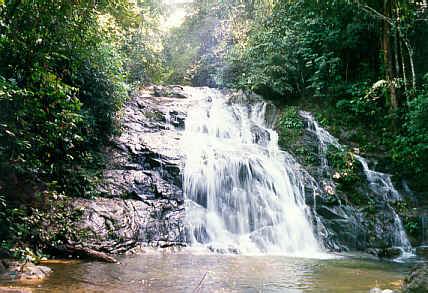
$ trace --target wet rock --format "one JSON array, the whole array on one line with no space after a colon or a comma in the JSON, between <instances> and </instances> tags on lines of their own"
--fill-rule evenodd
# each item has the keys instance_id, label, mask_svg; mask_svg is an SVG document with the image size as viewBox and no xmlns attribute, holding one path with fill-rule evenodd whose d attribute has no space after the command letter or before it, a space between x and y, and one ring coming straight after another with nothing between
<instances>
[{"instance_id":1,"label":"wet rock","mask_svg":"<svg viewBox=\"0 0 428 293\"><path fill-rule=\"evenodd\" d=\"M253 141L258 144L265 145L270 141L270 136L269 132L264 129L260 128L262 127L256 126L254 125L251 129L252 134L253 138Z\"/></svg>"},{"instance_id":2,"label":"wet rock","mask_svg":"<svg viewBox=\"0 0 428 293\"><path fill-rule=\"evenodd\" d=\"M30 281L35 282L44 280L49 274L52 270L48 267L44 266L39 266L32 263L25 263L14 261L7 261L7 267L0 275L0 280L11 281Z\"/></svg>"},{"instance_id":3,"label":"wet rock","mask_svg":"<svg viewBox=\"0 0 428 293\"><path fill-rule=\"evenodd\" d=\"M231 104L252 104L263 101L263 98L253 92L246 90L239 90L234 92L230 91L227 94L229 95L229 99L228 103Z\"/></svg>"},{"instance_id":4,"label":"wet rock","mask_svg":"<svg viewBox=\"0 0 428 293\"><path fill-rule=\"evenodd\" d=\"M428 258L428 246L420 246L416 248L416 255L420 256L421 257Z\"/></svg>"},{"instance_id":5,"label":"wet rock","mask_svg":"<svg viewBox=\"0 0 428 293\"><path fill-rule=\"evenodd\" d=\"M239 254L240 252L238 248L233 246L225 247L227 248L221 247L217 247L213 245L208 246L208 248L211 252L221 254Z\"/></svg>"},{"instance_id":6,"label":"wet rock","mask_svg":"<svg viewBox=\"0 0 428 293\"><path fill-rule=\"evenodd\" d=\"M337 171L334 167L335 162L329 162L328 157L321 151L323 147L318 138L312 118L304 112L300 112L302 122L305 127L300 132L296 132L296 137L287 141L282 146L283 150L288 151L309 174L306 178L312 177L312 180L307 179L304 188L306 204L310 207L318 233L319 238L324 242L324 246L332 250L340 250L345 251L349 249L367 251L370 247L373 255L378 255L377 251L391 246L391 239L394 239L396 231L394 215L390 206L385 203L382 188L377 193L373 191L373 187L368 180L359 163L356 169L358 180L351 185L341 184L333 178ZM395 257L399 255L397 250L384 251L385 254L393 254L389 257Z\"/></svg>"},{"instance_id":7,"label":"wet rock","mask_svg":"<svg viewBox=\"0 0 428 293\"><path fill-rule=\"evenodd\" d=\"M322 216L326 219L330 220L335 219L345 219L345 216L340 212L342 212L340 209L336 210L334 208L330 208L326 206L319 206L316 211L317 211L318 214Z\"/></svg>"},{"instance_id":8,"label":"wet rock","mask_svg":"<svg viewBox=\"0 0 428 293\"><path fill-rule=\"evenodd\" d=\"M125 253L141 242L151 246L164 247L185 245L184 210L184 201L181 172L183 165L183 156L180 144L188 109L193 101L181 86L153 86L134 93L123 110L122 126L124 130L120 136L113 139L114 145L106 151L109 155L109 163L102 182L99 187L99 192L105 199L90 200L74 200L73 205L82 206L85 211L81 226L88 229L91 241L87 245L93 249L111 253ZM306 202L313 215L314 225L326 247L335 250L347 250L351 249L366 250L370 248L375 250L389 246L388 242L392 237L394 219L382 201L383 196L370 194L367 188L355 188L361 195L361 202L365 204L369 199L378 198L375 207L376 213L371 211L372 207L354 205L349 199L353 195L349 192L341 190L332 177L332 171L330 167L323 168L324 162L320 156L316 135L312 132L305 129L294 143L284 146L284 150L296 157L299 164L295 164L307 181L304 189ZM253 93L242 91L235 92L227 91L230 98L228 103L256 103L261 101L261 97ZM252 133L255 141L260 142L269 140L269 132L254 126ZM266 108L268 124L273 126L277 118L278 110L272 103Z\"/></svg>"},{"instance_id":9,"label":"wet rock","mask_svg":"<svg viewBox=\"0 0 428 293\"><path fill-rule=\"evenodd\" d=\"M365 251L369 254L376 256L378 256L380 254L381 250L382 249L370 248Z\"/></svg>"},{"instance_id":10,"label":"wet rock","mask_svg":"<svg viewBox=\"0 0 428 293\"><path fill-rule=\"evenodd\" d=\"M173 85L171 86L154 86L153 89L153 96L158 97L171 97L180 99L184 99L189 98L185 95L183 87L177 85Z\"/></svg>"},{"instance_id":11,"label":"wet rock","mask_svg":"<svg viewBox=\"0 0 428 293\"><path fill-rule=\"evenodd\" d=\"M57 249L68 255L72 255L74 258L78 258L95 260L103 262L112 263L118 263L118 261L114 258L107 254L102 252L93 250L86 247L76 246L68 244L64 245L60 245L55 248Z\"/></svg>"},{"instance_id":12,"label":"wet rock","mask_svg":"<svg viewBox=\"0 0 428 293\"><path fill-rule=\"evenodd\" d=\"M422 263L415 266L405 278L403 282L402 288L402 292L405 293L424 293L428 292L428 264L426 263Z\"/></svg>"},{"instance_id":13,"label":"wet rock","mask_svg":"<svg viewBox=\"0 0 428 293\"><path fill-rule=\"evenodd\" d=\"M107 150L108 158L108 167L104 172L103 179L98 188L99 193L103 198L92 200L77 199L72 202L73 206L82 208L84 212L80 227L88 230L90 241L86 242L88 248L109 253L125 253L141 243L152 246L163 246L184 245L185 241L183 224L184 212L184 198L181 186L182 182L181 173L183 155L179 143L183 130L189 101L182 86L153 86L135 91L123 110L122 123L123 131L120 136L113 138L113 146Z\"/></svg>"},{"instance_id":14,"label":"wet rock","mask_svg":"<svg viewBox=\"0 0 428 293\"><path fill-rule=\"evenodd\" d=\"M150 200L142 201L134 200L112 199L99 198L94 200L77 199L72 202L73 206L80 208L84 211L79 229L86 229L89 239L84 245L90 249L112 253L123 253L133 248L141 242L152 246L160 241L166 241L177 244L184 243L184 236L183 227L184 213L177 203L172 203L167 200Z\"/></svg>"},{"instance_id":15,"label":"wet rock","mask_svg":"<svg viewBox=\"0 0 428 293\"><path fill-rule=\"evenodd\" d=\"M399 257L402 253L402 251L400 248L392 247L388 247L390 248L386 248L380 251L378 255L380 257L387 258L391 259Z\"/></svg>"}]
</instances>

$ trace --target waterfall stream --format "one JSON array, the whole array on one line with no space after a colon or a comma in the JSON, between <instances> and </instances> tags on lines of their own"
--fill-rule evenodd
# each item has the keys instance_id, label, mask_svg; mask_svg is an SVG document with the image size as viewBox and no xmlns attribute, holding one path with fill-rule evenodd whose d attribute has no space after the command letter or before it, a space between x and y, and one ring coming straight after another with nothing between
<instances>
[{"instance_id":1,"label":"waterfall stream","mask_svg":"<svg viewBox=\"0 0 428 293\"><path fill-rule=\"evenodd\" d=\"M295 170L297 163L290 155L278 149L278 135L270 128L265 117L267 104L262 101L239 103L230 102L229 97L218 90L205 88L187 89L198 105L190 110L186 122L184 136L182 140L186 158L183 176L183 187L185 195L187 222L188 229L187 234L188 240L193 246L204 247L216 252L230 252L250 254L264 253L311 257L318 257L322 251L314 234L309 208L305 205L303 187L303 177Z\"/></svg>"},{"instance_id":2,"label":"waterfall stream","mask_svg":"<svg viewBox=\"0 0 428 293\"><path fill-rule=\"evenodd\" d=\"M382 199L393 215L394 221L394 232L393 239L391 239L392 245L401 249L404 257L413 255L412 247L408 239L402 223L398 215L390 204L391 201L398 201L402 200L401 194L397 191L392 183L390 175L373 170L369 168L367 160L359 155L355 155L355 157L361 164L369 185L369 187L373 194ZM319 141L319 150L323 168L327 168L327 162L326 155L327 149L330 144L340 150L345 148L339 143L338 139L334 137L321 127L311 114L308 112L301 111L300 114L308 123L309 128L317 137Z\"/></svg>"}]
</instances>

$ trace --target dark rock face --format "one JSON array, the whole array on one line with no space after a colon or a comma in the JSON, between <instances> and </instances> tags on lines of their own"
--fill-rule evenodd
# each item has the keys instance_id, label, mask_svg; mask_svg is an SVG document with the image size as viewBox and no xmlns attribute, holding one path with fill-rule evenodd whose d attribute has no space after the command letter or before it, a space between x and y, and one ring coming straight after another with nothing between
<instances>
[{"instance_id":1,"label":"dark rock face","mask_svg":"<svg viewBox=\"0 0 428 293\"><path fill-rule=\"evenodd\" d=\"M88 231L89 240L86 246L93 249L111 253L123 253L140 243L156 247L179 246L185 245L185 235L183 226L184 216L184 202L180 170L181 170L182 158L179 143L189 102L181 86L154 86L137 91L123 109L122 124L123 130L121 136L113 139L114 147L106 151L109 157L109 163L99 188L102 198L91 200L78 199L73 202L73 206L82 208L84 214L80 226Z\"/></svg>"},{"instance_id":2,"label":"dark rock face","mask_svg":"<svg viewBox=\"0 0 428 293\"><path fill-rule=\"evenodd\" d=\"M305 188L306 203L311 209L314 220L313 224L321 241L327 249L339 251L357 250L370 252L382 257L396 257L401 254L401 250L390 249L394 244L394 235L396 228L394 224L394 217L391 206L383 200L384 196L371 190L370 185L361 167L356 166L358 180L350 186L341 187L334 178L336 171L327 160L321 156L320 144L316 135L305 118L301 117L301 121L305 125L302 129L296 130L293 139L288 139L286 144L282 145L283 149L291 154L299 162L306 173Z\"/></svg>"},{"instance_id":3,"label":"dark rock face","mask_svg":"<svg viewBox=\"0 0 428 293\"><path fill-rule=\"evenodd\" d=\"M89 200L78 199L73 202L74 207L83 207L84 213L80 228L87 229L89 235L91 235L92 240L85 243L86 247L93 249L110 253L123 253L141 243L157 247L160 246L184 245L183 218L183 208L178 204L165 199L146 201L119 199L101 199Z\"/></svg>"},{"instance_id":4,"label":"dark rock face","mask_svg":"<svg viewBox=\"0 0 428 293\"><path fill-rule=\"evenodd\" d=\"M403 282L402 288L402 292L405 293L424 293L428 292L428 264L426 263L422 263L415 266L405 278Z\"/></svg>"}]
</instances>

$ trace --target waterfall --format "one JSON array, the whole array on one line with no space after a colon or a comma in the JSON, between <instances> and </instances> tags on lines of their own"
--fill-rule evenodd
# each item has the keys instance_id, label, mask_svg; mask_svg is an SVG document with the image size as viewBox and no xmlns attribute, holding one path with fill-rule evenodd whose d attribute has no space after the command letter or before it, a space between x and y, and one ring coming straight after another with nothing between
<instances>
[{"instance_id":1,"label":"waterfall","mask_svg":"<svg viewBox=\"0 0 428 293\"><path fill-rule=\"evenodd\" d=\"M369 184L370 190L379 198L383 200L392 214L394 219L394 233L392 241L392 245L401 249L404 256L408 256L412 255L412 247L408 239L404 228L400 218L390 204L391 201L398 201L402 200L401 194L397 191L392 183L390 175L372 170L369 168L367 160L359 155L355 155L355 158L361 163L365 175ZM301 111L300 114L308 123L308 127L318 138L320 147L319 150L323 168L327 168L327 163L326 154L329 143L334 146L339 150L343 150L345 148L339 143L338 139L334 137L319 125L312 115L308 112Z\"/></svg>"},{"instance_id":2,"label":"waterfall","mask_svg":"<svg viewBox=\"0 0 428 293\"><path fill-rule=\"evenodd\" d=\"M305 205L303 177L296 169L298 164L289 154L279 150L277 133L270 128L265 117L267 104L261 100L242 103L232 103L229 96L218 90L206 88L189 88L185 90L195 99L195 106L189 110L182 142L186 158L183 174L183 188L185 196L187 224L187 237L192 246L207 248L216 252L236 252L248 254L264 253L311 257L317 257L322 254L311 224L310 209Z\"/></svg>"}]
</instances>

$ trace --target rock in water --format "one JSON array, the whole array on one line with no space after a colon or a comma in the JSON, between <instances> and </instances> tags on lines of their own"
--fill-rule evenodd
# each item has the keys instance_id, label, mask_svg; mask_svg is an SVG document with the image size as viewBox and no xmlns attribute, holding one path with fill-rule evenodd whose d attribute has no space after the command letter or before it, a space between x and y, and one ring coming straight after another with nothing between
<instances>
[{"instance_id":1,"label":"rock in water","mask_svg":"<svg viewBox=\"0 0 428 293\"><path fill-rule=\"evenodd\" d=\"M403 293L424 293L428 292L428 264L426 263L422 263L415 266L405 278L403 283L402 290Z\"/></svg>"},{"instance_id":2,"label":"rock in water","mask_svg":"<svg viewBox=\"0 0 428 293\"><path fill-rule=\"evenodd\" d=\"M378 255L379 257L388 258L392 259L395 258L399 257L402 253L401 249L396 247L388 247L390 248L386 248L380 251Z\"/></svg>"},{"instance_id":3,"label":"rock in water","mask_svg":"<svg viewBox=\"0 0 428 293\"><path fill-rule=\"evenodd\" d=\"M31 282L44 280L47 276L52 270L48 267L44 266L38 266L34 264L30 263L24 263L13 261L7 262L7 268L0 276L0 280L15 281L31 281Z\"/></svg>"}]
</instances>

